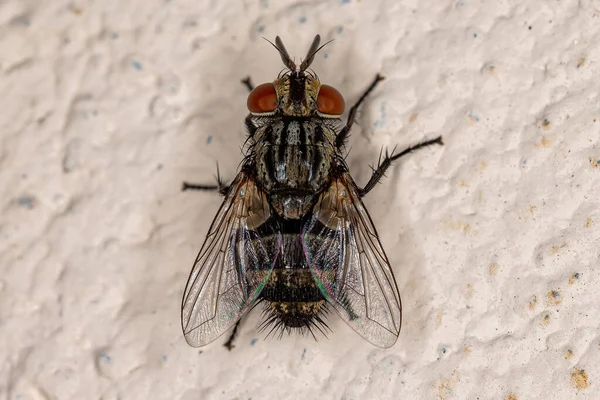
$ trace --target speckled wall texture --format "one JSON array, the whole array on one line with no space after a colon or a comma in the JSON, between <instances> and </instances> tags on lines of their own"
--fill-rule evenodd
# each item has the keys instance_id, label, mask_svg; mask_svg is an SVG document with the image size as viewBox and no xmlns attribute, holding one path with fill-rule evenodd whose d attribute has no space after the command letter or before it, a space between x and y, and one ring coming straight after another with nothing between
<instances>
[{"instance_id":1,"label":"speckled wall texture","mask_svg":"<svg viewBox=\"0 0 600 400\"><path fill-rule=\"evenodd\" d=\"M0 3L0 206L0 397L8 399L177 399L271 400L276 399L600 399L600 34L600 1L346 0L342 1L92 0L71 1L7 0ZM263 338L258 308L246 320L233 352L222 347L226 336L199 350L186 345L180 326L180 302L188 273L222 199L211 192L180 192L182 180L213 184L217 161L224 180L232 180L242 157L247 92L239 80L249 74L256 83L272 81L283 66L277 53L263 38L282 37L291 54L302 58L316 32L331 43L319 53L313 65L322 82L337 87L351 104L378 72L387 77L363 106L349 144L348 164L358 184L365 184L382 147L405 146L442 134L446 145L419 151L397 163L365 201L390 259L403 300L403 325L398 342L390 349L375 348L331 314L329 336Z\"/></svg>"}]
</instances>

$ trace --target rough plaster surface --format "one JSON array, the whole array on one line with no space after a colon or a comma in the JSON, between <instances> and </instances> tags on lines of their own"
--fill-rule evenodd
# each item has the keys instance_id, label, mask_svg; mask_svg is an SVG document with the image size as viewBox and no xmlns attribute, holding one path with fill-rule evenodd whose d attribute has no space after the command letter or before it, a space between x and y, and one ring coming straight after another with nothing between
<instances>
[{"instance_id":1,"label":"rough plaster surface","mask_svg":"<svg viewBox=\"0 0 600 400\"><path fill-rule=\"evenodd\" d=\"M0 396L7 399L391 399L600 399L600 278L599 274L600 194L600 1L394 1L279 1L103 0L73 1L7 0L0 3L0 185ZM291 54L302 57L315 33L334 41L323 50L313 66L323 82L336 86L351 103L378 71L388 77L363 108L352 139L348 162L358 183L365 183L382 146L405 146L443 133L447 145L423 150L401 161L366 201L392 263L402 295L405 319L398 343L389 350L375 349L333 316L330 339L302 337L262 340L256 311L242 329L236 349L228 353L218 341L200 351L187 346L180 331L179 306L187 275L221 199L209 193L180 193L181 180L212 183L217 160L223 176L232 179L241 158L246 91L238 81L249 73L257 83L273 80L281 67L278 55L261 37L282 36Z\"/></svg>"}]
</instances>

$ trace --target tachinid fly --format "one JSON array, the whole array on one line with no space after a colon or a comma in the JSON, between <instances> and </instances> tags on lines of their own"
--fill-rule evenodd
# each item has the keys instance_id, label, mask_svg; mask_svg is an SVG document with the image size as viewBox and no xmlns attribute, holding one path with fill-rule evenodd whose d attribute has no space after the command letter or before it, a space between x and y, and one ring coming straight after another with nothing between
<instances>
[{"instance_id":1,"label":"tachinid fly","mask_svg":"<svg viewBox=\"0 0 600 400\"><path fill-rule=\"evenodd\" d=\"M332 309L363 338L378 347L390 347L395 343L400 332L402 312L400 296L391 268L370 217L361 200L378 182L392 162L418 148L442 143L442 137L420 143L397 154L385 155L364 188L357 187L344 160L344 150L358 107L383 78L379 74L350 111L347 123L342 126L340 118L344 111L344 99L334 87L321 84L316 74L309 67L319 49L320 38L317 34L301 64L297 67L278 36L273 46L277 49L286 68L273 83L266 83L253 88L249 79L243 82L252 90L246 103L250 112L245 121L248 130L247 149L239 173L230 185L207 186L184 183L183 189L219 190L225 197L193 266L183 295L181 316L184 335L190 345L196 347L210 343L236 324L227 346L230 350L241 317L257 305L263 304L265 318L261 328L273 331L326 332L325 317Z\"/></svg>"}]
</instances>

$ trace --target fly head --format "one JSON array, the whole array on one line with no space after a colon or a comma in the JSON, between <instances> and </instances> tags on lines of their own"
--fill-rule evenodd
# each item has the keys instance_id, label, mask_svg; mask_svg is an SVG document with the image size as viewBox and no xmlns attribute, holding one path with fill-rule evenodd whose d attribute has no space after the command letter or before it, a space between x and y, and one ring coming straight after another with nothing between
<instances>
[{"instance_id":1,"label":"fly head","mask_svg":"<svg viewBox=\"0 0 600 400\"><path fill-rule=\"evenodd\" d=\"M273 83L265 83L258 86L249 94L247 105L252 117L291 117L308 118L312 117L323 118L339 118L344 111L345 105L342 95L333 87L321 84L316 74L309 68L319 50L328 43L320 46L320 36L316 35L309 49L305 58L299 66L293 61L279 37L275 39L275 44L271 43L278 51L286 69Z\"/></svg>"}]
</instances>

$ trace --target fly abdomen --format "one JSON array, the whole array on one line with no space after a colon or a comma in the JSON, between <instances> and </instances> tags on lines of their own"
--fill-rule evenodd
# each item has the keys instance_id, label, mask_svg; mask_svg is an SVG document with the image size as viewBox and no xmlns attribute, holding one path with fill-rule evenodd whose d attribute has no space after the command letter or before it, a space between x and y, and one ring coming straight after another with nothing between
<instances>
[{"instance_id":1,"label":"fly abdomen","mask_svg":"<svg viewBox=\"0 0 600 400\"><path fill-rule=\"evenodd\" d=\"M293 329L298 329L302 331L311 331L313 327L317 327L320 331L324 331L321 326L328 328L320 314L326 313L326 309L324 300L313 302L268 302L265 307L265 314L269 314L269 317L265 320L264 327L271 325L273 330L278 328L283 332L284 330L289 331Z\"/></svg>"},{"instance_id":2,"label":"fly abdomen","mask_svg":"<svg viewBox=\"0 0 600 400\"><path fill-rule=\"evenodd\" d=\"M265 300L273 302L312 302L325 300L321 292L311 274L310 269L277 269L273 270L266 285L260 296Z\"/></svg>"},{"instance_id":3,"label":"fly abdomen","mask_svg":"<svg viewBox=\"0 0 600 400\"><path fill-rule=\"evenodd\" d=\"M266 327L272 324L272 329L288 330L297 329L310 331L314 327L322 331L326 325L322 316L326 311L326 302L324 297L308 269L277 269L272 272L260 298L265 302L264 312L266 316L263 326Z\"/></svg>"},{"instance_id":4,"label":"fly abdomen","mask_svg":"<svg viewBox=\"0 0 600 400\"><path fill-rule=\"evenodd\" d=\"M265 286L259 296L264 305L264 312L266 316L263 326L273 325L273 329L289 330L295 328L309 331L314 327L321 331L326 327L323 316L326 311L326 299L321 289L318 285L309 266L303 243L305 238L301 231L302 222L275 217L267 222L259 229L263 236L263 242L268 253L277 254L273 268L265 282ZM335 268L322 272L331 275L335 275Z\"/></svg>"}]
</instances>

